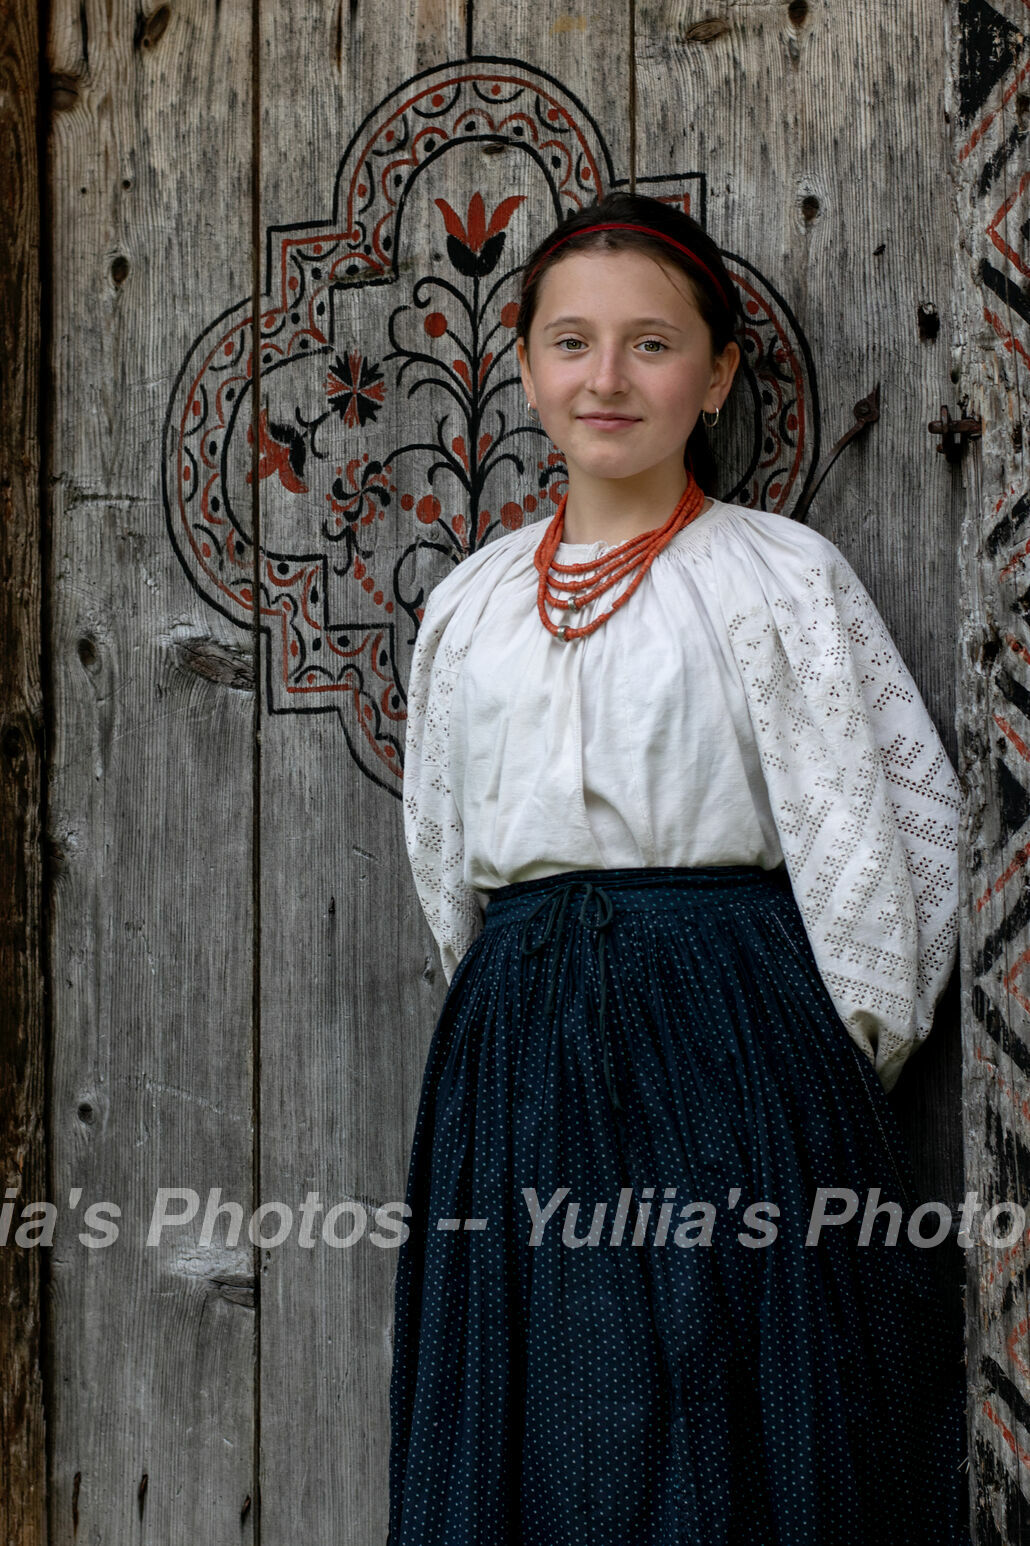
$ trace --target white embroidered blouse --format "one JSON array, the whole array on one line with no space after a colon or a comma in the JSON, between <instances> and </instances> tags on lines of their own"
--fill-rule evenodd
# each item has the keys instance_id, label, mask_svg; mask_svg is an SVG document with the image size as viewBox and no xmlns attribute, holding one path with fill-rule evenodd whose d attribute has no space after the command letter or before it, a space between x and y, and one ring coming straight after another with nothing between
<instances>
[{"instance_id":1,"label":"white embroidered blouse","mask_svg":"<svg viewBox=\"0 0 1030 1546\"><path fill-rule=\"evenodd\" d=\"M432 592L425 606L410 671L404 778L404 835L418 894L448 979L481 928L489 891L504 884L579 868L785 863L817 965L843 1023L890 1090L909 1054L930 1031L935 1004L953 968L957 946L959 785L934 724L870 596L833 542L788 517L716 501L662 549L629 602L592 634L566 644L544 629L537 613L534 553L545 528L541 522L494 541L461 562ZM590 622L622 592L628 579L567 618L575 626ZM610 544L560 544L557 563L583 562Z\"/></svg>"}]
</instances>

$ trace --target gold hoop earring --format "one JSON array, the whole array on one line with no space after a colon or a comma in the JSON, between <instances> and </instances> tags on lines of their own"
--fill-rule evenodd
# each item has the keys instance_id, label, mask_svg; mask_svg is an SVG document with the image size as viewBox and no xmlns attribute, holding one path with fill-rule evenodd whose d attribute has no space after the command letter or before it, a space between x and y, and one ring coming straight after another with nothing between
<instances>
[{"instance_id":1,"label":"gold hoop earring","mask_svg":"<svg viewBox=\"0 0 1030 1546\"><path fill-rule=\"evenodd\" d=\"M721 410L717 407L714 411L702 410L702 418L707 428L714 428L718 422ZM712 416L708 417L711 411Z\"/></svg>"}]
</instances>

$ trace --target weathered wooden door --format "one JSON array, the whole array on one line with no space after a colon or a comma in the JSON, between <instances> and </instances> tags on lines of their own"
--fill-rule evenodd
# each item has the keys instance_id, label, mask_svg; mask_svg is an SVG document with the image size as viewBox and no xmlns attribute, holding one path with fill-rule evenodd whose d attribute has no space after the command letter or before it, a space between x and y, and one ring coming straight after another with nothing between
<instances>
[{"instance_id":1,"label":"weathered wooden door","mask_svg":"<svg viewBox=\"0 0 1030 1546\"><path fill-rule=\"evenodd\" d=\"M833 464L805 517L842 548L873 593L934 714L966 788L962 968L895 1095L928 1199L1021 1198L1030 1161L1026 866L1030 846L1026 434L1030 365L1029 1L595 0L569 11L552 0L174 4L52 0L41 36L28 9L10 13L4 185L17 189L4 284L9 389L3 399L5 598L5 951L8 1197L3 1492L7 1540L384 1542L394 1235L383 1205L402 1198L421 1069L445 986L407 871L400 806L406 672L425 594L464 552L549 511L561 461L524 414L512 356L516 267L554 218L616 185L689 207L727 251L749 318L745 370L719 448L727 498L794 513L865 396L878 386L880 415ZM1030 1360L1024 1231L1009 1247L953 1251L955 1291L968 1265L970 1415L978 1541L1016 1541L1030 1519ZM927 427L943 406L984 426L953 462ZM33 1242L19 1210L42 1197L53 1201L52 1236ZM107 1243L90 1205L118 1208Z\"/></svg>"}]
</instances>

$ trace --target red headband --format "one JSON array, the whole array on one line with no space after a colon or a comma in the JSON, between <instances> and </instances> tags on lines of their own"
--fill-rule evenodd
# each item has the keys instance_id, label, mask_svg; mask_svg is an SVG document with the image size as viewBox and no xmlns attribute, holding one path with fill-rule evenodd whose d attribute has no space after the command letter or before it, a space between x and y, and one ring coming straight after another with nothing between
<instances>
[{"instance_id":1,"label":"red headband","mask_svg":"<svg viewBox=\"0 0 1030 1546\"><path fill-rule=\"evenodd\" d=\"M724 286L708 266L690 249L662 231L628 222L605 222L578 229L561 237L550 246L540 258L525 281L528 285L541 265L557 247L568 241L591 232L615 229L633 230L657 239L677 249L708 276L726 303L730 304Z\"/></svg>"}]
</instances>

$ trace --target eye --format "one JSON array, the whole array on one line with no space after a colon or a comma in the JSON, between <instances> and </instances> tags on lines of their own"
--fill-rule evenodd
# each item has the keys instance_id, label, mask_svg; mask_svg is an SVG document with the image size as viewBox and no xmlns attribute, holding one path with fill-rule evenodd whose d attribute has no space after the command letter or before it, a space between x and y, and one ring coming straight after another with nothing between
<instances>
[{"instance_id":1,"label":"eye","mask_svg":"<svg viewBox=\"0 0 1030 1546\"><path fill-rule=\"evenodd\" d=\"M667 350L667 346L663 341L652 338L643 340L641 346L648 352L655 352Z\"/></svg>"},{"instance_id":2,"label":"eye","mask_svg":"<svg viewBox=\"0 0 1030 1546\"><path fill-rule=\"evenodd\" d=\"M583 341L573 338L563 338L556 341L556 346L561 350L563 345L568 344L578 345ZM564 351L567 352L577 352L574 350L572 351Z\"/></svg>"}]
</instances>

